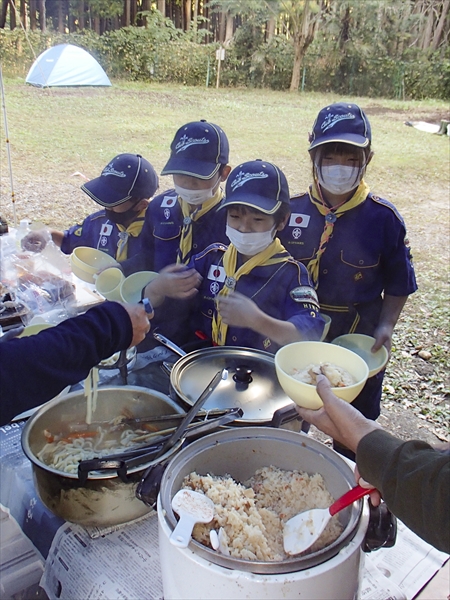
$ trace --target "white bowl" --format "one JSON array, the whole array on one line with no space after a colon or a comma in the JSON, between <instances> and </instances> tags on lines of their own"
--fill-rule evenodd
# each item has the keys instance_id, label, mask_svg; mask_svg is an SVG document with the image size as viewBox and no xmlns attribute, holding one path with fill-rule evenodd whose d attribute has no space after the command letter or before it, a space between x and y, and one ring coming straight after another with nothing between
<instances>
[{"instance_id":1,"label":"white bowl","mask_svg":"<svg viewBox=\"0 0 450 600\"><path fill-rule=\"evenodd\" d=\"M105 299L112 301L121 301L122 299L120 292L121 283L124 281L125 277L121 269L117 267L112 267L103 271L98 275L94 275L96 289Z\"/></svg>"},{"instance_id":2,"label":"white bowl","mask_svg":"<svg viewBox=\"0 0 450 600\"><path fill-rule=\"evenodd\" d=\"M389 353L384 345L375 353L371 352L371 348L375 342L375 338L362 334L347 334L335 338L331 343L348 349L354 352L359 356L364 359L367 364L369 369L369 373L368 378L372 377L381 371L386 366L389 357Z\"/></svg>"},{"instance_id":3,"label":"white bowl","mask_svg":"<svg viewBox=\"0 0 450 600\"><path fill-rule=\"evenodd\" d=\"M94 275L103 270L109 267L115 267L119 265L116 260L107 254L97 249L82 246L74 249L71 255L71 265L73 273L82 280L88 283L95 283Z\"/></svg>"},{"instance_id":4,"label":"white bowl","mask_svg":"<svg viewBox=\"0 0 450 600\"><path fill-rule=\"evenodd\" d=\"M121 285L120 292L123 301L129 303L136 303L140 302L143 288L155 278L159 275L157 272L149 271L141 271L132 274L125 278Z\"/></svg>"},{"instance_id":5,"label":"white bowl","mask_svg":"<svg viewBox=\"0 0 450 600\"><path fill-rule=\"evenodd\" d=\"M315 386L300 381L293 376L294 372L305 368L312 364L316 365L327 362L340 367L347 371L355 380L355 384L344 387L332 387L334 394L348 402L352 402L360 392L364 386L368 377L369 370L366 362L359 356L346 348L323 342L304 341L287 345L278 350L275 356L275 366L279 382L286 394L297 404L305 408L318 409L324 404L317 393Z\"/></svg>"}]
</instances>

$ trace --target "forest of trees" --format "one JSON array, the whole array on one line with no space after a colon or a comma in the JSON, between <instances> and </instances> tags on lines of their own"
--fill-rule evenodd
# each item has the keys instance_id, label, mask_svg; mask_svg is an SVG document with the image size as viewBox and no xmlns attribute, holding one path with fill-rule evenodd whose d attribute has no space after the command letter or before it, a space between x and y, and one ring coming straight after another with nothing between
<instances>
[{"instance_id":1,"label":"forest of trees","mask_svg":"<svg viewBox=\"0 0 450 600\"><path fill-rule=\"evenodd\" d=\"M79 44L95 54L103 65L112 69L114 75L137 79L176 80L184 72L184 83L199 84L206 76L212 79L217 69L215 50L220 46L225 47L227 57L223 65L222 80L224 85L254 85L294 91L305 88L325 91L327 85L334 89L342 83L350 92L384 94L399 97L432 95L443 97L450 94L450 0L1 0L0 33L10 32L9 43L0 35L2 50L11 51L19 44L19 56L24 48L20 36L36 34L40 51L43 44L50 45L61 39ZM178 76L174 65L169 65L171 55L187 62ZM325 86L320 75L325 72L331 74Z\"/></svg>"}]
</instances>

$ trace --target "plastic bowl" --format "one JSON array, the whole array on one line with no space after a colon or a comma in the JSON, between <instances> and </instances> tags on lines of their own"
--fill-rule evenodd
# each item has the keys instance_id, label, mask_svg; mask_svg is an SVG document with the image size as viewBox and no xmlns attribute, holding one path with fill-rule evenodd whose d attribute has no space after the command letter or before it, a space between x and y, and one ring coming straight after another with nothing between
<instances>
[{"instance_id":1,"label":"plastic bowl","mask_svg":"<svg viewBox=\"0 0 450 600\"><path fill-rule=\"evenodd\" d=\"M141 271L132 274L125 278L121 285L120 292L123 301L129 303L136 303L140 302L143 288L155 278L159 275L157 272L149 271Z\"/></svg>"},{"instance_id":2,"label":"plastic bowl","mask_svg":"<svg viewBox=\"0 0 450 600\"><path fill-rule=\"evenodd\" d=\"M16 337L21 338L26 337L37 334L41 331L52 327L55 325L48 323L37 323L35 324L29 325L25 327L22 333L18 336Z\"/></svg>"},{"instance_id":3,"label":"plastic bowl","mask_svg":"<svg viewBox=\"0 0 450 600\"><path fill-rule=\"evenodd\" d=\"M88 283L95 283L94 275L100 271L108 267L115 267L119 265L116 260L102 251L88 247L76 247L71 254L71 265L73 273L79 278Z\"/></svg>"},{"instance_id":4,"label":"plastic bowl","mask_svg":"<svg viewBox=\"0 0 450 600\"><path fill-rule=\"evenodd\" d=\"M331 324L332 318L325 314L321 314L321 315L325 322L324 330L323 331L320 341L324 341L327 335Z\"/></svg>"},{"instance_id":5,"label":"plastic bowl","mask_svg":"<svg viewBox=\"0 0 450 600\"><path fill-rule=\"evenodd\" d=\"M304 341L287 345L278 350L275 356L275 364L277 376L281 386L287 395L297 404L305 408L318 409L323 405L314 385L303 383L292 376L295 370L302 369L312 364L317 365L321 363L328 362L344 369L354 377L356 383L350 386L332 388L335 395L348 402L352 402L360 392L364 386L368 377L369 370L366 362L359 356L346 348L333 344L321 342Z\"/></svg>"},{"instance_id":6,"label":"plastic bowl","mask_svg":"<svg viewBox=\"0 0 450 600\"><path fill-rule=\"evenodd\" d=\"M369 369L369 373L368 378L372 377L381 371L386 365L388 361L389 354L385 346L383 346L376 352L372 354L371 349L375 342L375 338L362 334L347 334L335 338L331 343L348 349L354 352L359 356L364 359L367 364Z\"/></svg>"},{"instance_id":7,"label":"plastic bowl","mask_svg":"<svg viewBox=\"0 0 450 600\"><path fill-rule=\"evenodd\" d=\"M96 290L109 301L121 301L122 299L120 292L121 283L124 281L125 277L121 269L117 267L112 267L103 271L98 275L94 275Z\"/></svg>"}]
</instances>

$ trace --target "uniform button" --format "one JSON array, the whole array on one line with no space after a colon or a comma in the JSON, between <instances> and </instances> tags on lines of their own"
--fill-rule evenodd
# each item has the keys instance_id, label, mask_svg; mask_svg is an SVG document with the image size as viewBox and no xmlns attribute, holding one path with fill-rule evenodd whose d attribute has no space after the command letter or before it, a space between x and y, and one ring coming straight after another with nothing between
<instances>
[{"instance_id":1,"label":"uniform button","mask_svg":"<svg viewBox=\"0 0 450 600\"><path fill-rule=\"evenodd\" d=\"M325 268L323 271L323 274L327 274L328 272L327 268L326 270Z\"/></svg>"},{"instance_id":2,"label":"uniform button","mask_svg":"<svg viewBox=\"0 0 450 600\"><path fill-rule=\"evenodd\" d=\"M232 336L232 341L236 342L237 341L237 337L236 336Z\"/></svg>"},{"instance_id":3,"label":"uniform button","mask_svg":"<svg viewBox=\"0 0 450 600\"><path fill-rule=\"evenodd\" d=\"M192 245L195 250L197 248L197 244L193 243L195 244Z\"/></svg>"},{"instance_id":4,"label":"uniform button","mask_svg":"<svg viewBox=\"0 0 450 600\"><path fill-rule=\"evenodd\" d=\"M364 261L363 260L359 260L359 264L362 265L364 264Z\"/></svg>"},{"instance_id":5,"label":"uniform button","mask_svg":"<svg viewBox=\"0 0 450 600\"><path fill-rule=\"evenodd\" d=\"M212 315L213 311L210 309L207 311L208 315Z\"/></svg>"}]
</instances>

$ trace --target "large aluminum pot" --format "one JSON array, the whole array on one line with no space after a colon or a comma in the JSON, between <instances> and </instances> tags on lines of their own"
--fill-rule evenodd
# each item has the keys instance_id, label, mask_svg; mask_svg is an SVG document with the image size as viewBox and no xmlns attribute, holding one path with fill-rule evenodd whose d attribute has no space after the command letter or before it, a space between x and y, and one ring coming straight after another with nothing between
<instances>
[{"instance_id":1,"label":"large aluminum pot","mask_svg":"<svg viewBox=\"0 0 450 600\"><path fill-rule=\"evenodd\" d=\"M180 444L175 445L170 451L156 461L151 461L129 470L129 482L125 483L113 472L92 472L83 486L80 482L76 474L68 474L52 468L43 463L37 456L47 441L43 432L47 430L54 433L60 432L66 424L85 423L86 413L86 398L83 392L76 391L55 399L43 405L28 421L22 433L22 445L24 452L32 463L33 473L36 489L43 503L56 515L66 520L88 526L106 527L127 522L148 513L151 509L135 497L135 489L145 469L155 462L164 462L180 448ZM99 388L95 418L96 422L107 422L126 411L135 417L157 416L184 412L180 406L166 395L154 390L133 386ZM177 422L165 421L164 427L176 426Z\"/></svg>"},{"instance_id":2,"label":"large aluminum pot","mask_svg":"<svg viewBox=\"0 0 450 600\"><path fill-rule=\"evenodd\" d=\"M247 590L243 585L246 580L254 585L268 576L268 581L289 582L292 590L286 593L286 587L274 587L268 597L297 597L320 598L353 598L357 590L359 568L362 554L361 547L368 524L368 506L360 500L338 514L344 529L337 540L323 549L304 556L292 557L280 562L249 561L222 555L193 540L186 549L177 548L168 541L177 521L171 503L173 496L181 488L183 479L194 470L199 474L230 475L237 481L244 482L253 475L258 468L271 465L288 470L299 470L322 475L331 494L336 498L344 493L354 485L354 476L352 470L343 458L325 445L301 433L264 427L240 427L211 434L191 444L179 452L170 462L162 478L158 509L161 558L165 598L183 597L185 571L192 573L190 584L204 576L203 583L207 580L212 582L202 597L210 598L217 597L229 598L242 597ZM300 593L303 587L296 588L293 596L292 582L314 577L316 572L320 573L318 590L311 595ZM335 570L334 581L328 591L320 588L320 577L329 570ZM263 588L256 588L246 597L257 598ZM270 577L287 574L285 578ZM223 585L222 591L216 596L217 590ZM240 585L241 595L235 595Z\"/></svg>"},{"instance_id":3,"label":"large aluminum pot","mask_svg":"<svg viewBox=\"0 0 450 600\"><path fill-rule=\"evenodd\" d=\"M274 355L267 352L244 347L222 346L203 348L187 353L160 334L155 333L154 337L181 357L170 368L171 395L189 406L193 404L218 370L226 369L228 373L227 379L221 382L204 405L204 410L237 407L243 409L243 417L234 423L241 425L267 425L278 427L285 422L299 422L294 403L285 393L279 383L275 368Z\"/></svg>"}]
</instances>

